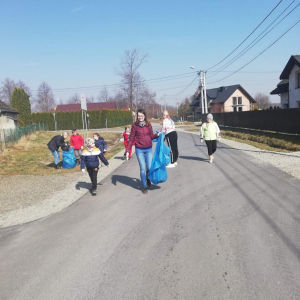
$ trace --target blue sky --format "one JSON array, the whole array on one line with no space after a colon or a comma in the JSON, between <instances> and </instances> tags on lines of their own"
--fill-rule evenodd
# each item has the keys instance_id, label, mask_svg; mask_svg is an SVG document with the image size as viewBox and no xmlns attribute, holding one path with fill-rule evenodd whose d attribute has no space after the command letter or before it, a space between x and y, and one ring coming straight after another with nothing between
<instances>
[{"instance_id":1,"label":"blue sky","mask_svg":"<svg viewBox=\"0 0 300 300\"><path fill-rule=\"evenodd\" d=\"M115 72L126 49L138 48L149 54L147 62L140 67L140 72L145 79L150 79L188 73L175 80L149 82L150 89L157 92L157 101L166 93L167 104L173 104L192 94L197 86L197 80L184 91L180 93L196 76L189 67L193 65L197 69L208 69L226 56L260 23L279 1L275 0L254 0L250 1L232 0L215 0L209 1L195 0L165 0L139 1L135 0L119 1L80 1L0 0L0 33L1 45L0 68L0 83L7 77L17 81L22 79L34 92L42 81L46 81L53 89L78 88L73 90L54 91L55 98L66 100L75 93L83 92L88 96L97 96L101 88L79 89L83 87L109 85L118 83L120 79ZM288 34L242 71L247 73L238 73L220 82L208 85L208 89L224 85L240 84L253 96L258 92L269 94L279 81L279 75L292 54L300 54L300 41L299 36L300 22ZM300 6L294 12L251 50L224 71L234 71L246 63L268 46L299 18ZM278 16L293 0L284 0L249 41L250 42ZM207 79L208 83L221 79L229 74L224 72ZM111 94L115 93L116 87L108 87ZM273 96L271 101L278 102L279 96ZM291 8L298 4L300 0L296 0Z\"/></svg>"}]
</instances>

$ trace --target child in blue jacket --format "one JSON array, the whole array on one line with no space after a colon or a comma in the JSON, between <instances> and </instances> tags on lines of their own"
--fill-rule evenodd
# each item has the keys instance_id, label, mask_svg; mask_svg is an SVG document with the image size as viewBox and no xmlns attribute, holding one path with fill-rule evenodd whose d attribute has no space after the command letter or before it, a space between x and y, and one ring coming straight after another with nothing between
<instances>
[{"instance_id":1,"label":"child in blue jacket","mask_svg":"<svg viewBox=\"0 0 300 300\"><path fill-rule=\"evenodd\" d=\"M101 137L98 133L94 133L93 136L93 137L95 141L95 146L100 150L103 155L104 157L105 155L106 150L107 152L107 145L103 137Z\"/></svg>"},{"instance_id":2,"label":"child in blue jacket","mask_svg":"<svg viewBox=\"0 0 300 300\"><path fill-rule=\"evenodd\" d=\"M81 169L84 174L85 172L85 166L86 166L88 174L89 174L92 184L92 188L91 192L93 196L97 194L97 176L99 168L99 159L109 168L109 164L101 152L96 146L95 148L95 143L94 139L90 138L86 139L87 148L83 150L81 162Z\"/></svg>"}]
</instances>

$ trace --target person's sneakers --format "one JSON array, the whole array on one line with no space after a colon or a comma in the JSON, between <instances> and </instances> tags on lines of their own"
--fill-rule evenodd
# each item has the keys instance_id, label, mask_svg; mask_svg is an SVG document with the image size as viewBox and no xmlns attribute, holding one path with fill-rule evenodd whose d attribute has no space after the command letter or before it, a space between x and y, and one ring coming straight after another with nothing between
<instances>
[{"instance_id":1,"label":"person's sneakers","mask_svg":"<svg viewBox=\"0 0 300 300\"><path fill-rule=\"evenodd\" d=\"M60 163L56 164L55 165L55 169L60 169Z\"/></svg>"},{"instance_id":2,"label":"person's sneakers","mask_svg":"<svg viewBox=\"0 0 300 300\"><path fill-rule=\"evenodd\" d=\"M170 164L166 165L166 168L173 168L177 165L173 164Z\"/></svg>"},{"instance_id":3,"label":"person's sneakers","mask_svg":"<svg viewBox=\"0 0 300 300\"><path fill-rule=\"evenodd\" d=\"M144 194L148 194L148 192L147 187L143 187L142 190L143 195Z\"/></svg>"},{"instance_id":4,"label":"person's sneakers","mask_svg":"<svg viewBox=\"0 0 300 300\"><path fill-rule=\"evenodd\" d=\"M177 162L174 162L174 165L177 166Z\"/></svg>"},{"instance_id":5,"label":"person's sneakers","mask_svg":"<svg viewBox=\"0 0 300 300\"><path fill-rule=\"evenodd\" d=\"M92 190L91 193L93 196L97 195L97 190Z\"/></svg>"},{"instance_id":6,"label":"person's sneakers","mask_svg":"<svg viewBox=\"0 0 300 300\"><path fill-rule=\"evenodd\" d=\"M147 187L150 187L152 183L151 183L150 179L146 178L147 183Z\"/></svg>"},{"instance_id":7,"label":"person's sneakers","mask_svg":"<svg viewBox=\"0 0 300 300\"><path fill-rule=\"evenodd\" d=\"M212 163L213 162L213 158L210 158L209 162Z\"/></svg>"}]
</instances>

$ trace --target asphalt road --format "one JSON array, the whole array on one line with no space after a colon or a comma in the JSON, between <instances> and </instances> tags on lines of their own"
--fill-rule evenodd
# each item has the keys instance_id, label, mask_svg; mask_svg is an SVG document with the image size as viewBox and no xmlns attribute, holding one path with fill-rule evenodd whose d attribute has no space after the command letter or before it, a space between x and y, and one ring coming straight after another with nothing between
<instances>
[{"instance_id":1,"label":"asphalt road","mask_svg":"<svg viewBox=\"0 0 300 300\"><path fill-rule=\"evenodd\" d=\"M19 300L35 299L76 300L98 299L102 300L203 299L300 299L300 181L239 151L220 143L213 164L208 164L206 146L201 145L198 137L188 133L179 133L179 145L180 157L178 167L168 170L169 181L151 188L148 195L143 195L140 190L141 185L137 160L134 154L131 161L125 163L104 180L96 197L87 194L64 211L35 222L21 226L0 230L0 299Z\"/></svg>"}]
</instances>

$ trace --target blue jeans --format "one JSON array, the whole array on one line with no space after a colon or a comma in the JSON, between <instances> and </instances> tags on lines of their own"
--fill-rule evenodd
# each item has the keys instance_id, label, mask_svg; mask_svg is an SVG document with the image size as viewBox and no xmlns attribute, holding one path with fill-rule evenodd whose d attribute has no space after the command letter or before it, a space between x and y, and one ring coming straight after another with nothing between
<instances>
[{"instance_id":1,"label":"blue jeans","mask_svg":"<svg viewBox=\"0 0 300 300\"><path fill-rule=\"evenodd\" d=\"M60 155L59 151L53 151L50 149L49 149L53 155L54 157L54 163L57 164L60 162Z\"/></svg>"},{"instance_id":2,"label":"blue jeans","mask_svg":"<svg viewBox=\"0 0 300 300\"><path fill-rule=\"evenodd\" d=\"M143 186L144 187L148 186L147 185L146 180L146 172L147 174L149 170L151 165L152 159L152 147L144 149L140 148L136 148L136 153L140 167L140 175Z\"/></svg>"}]
</instances>

